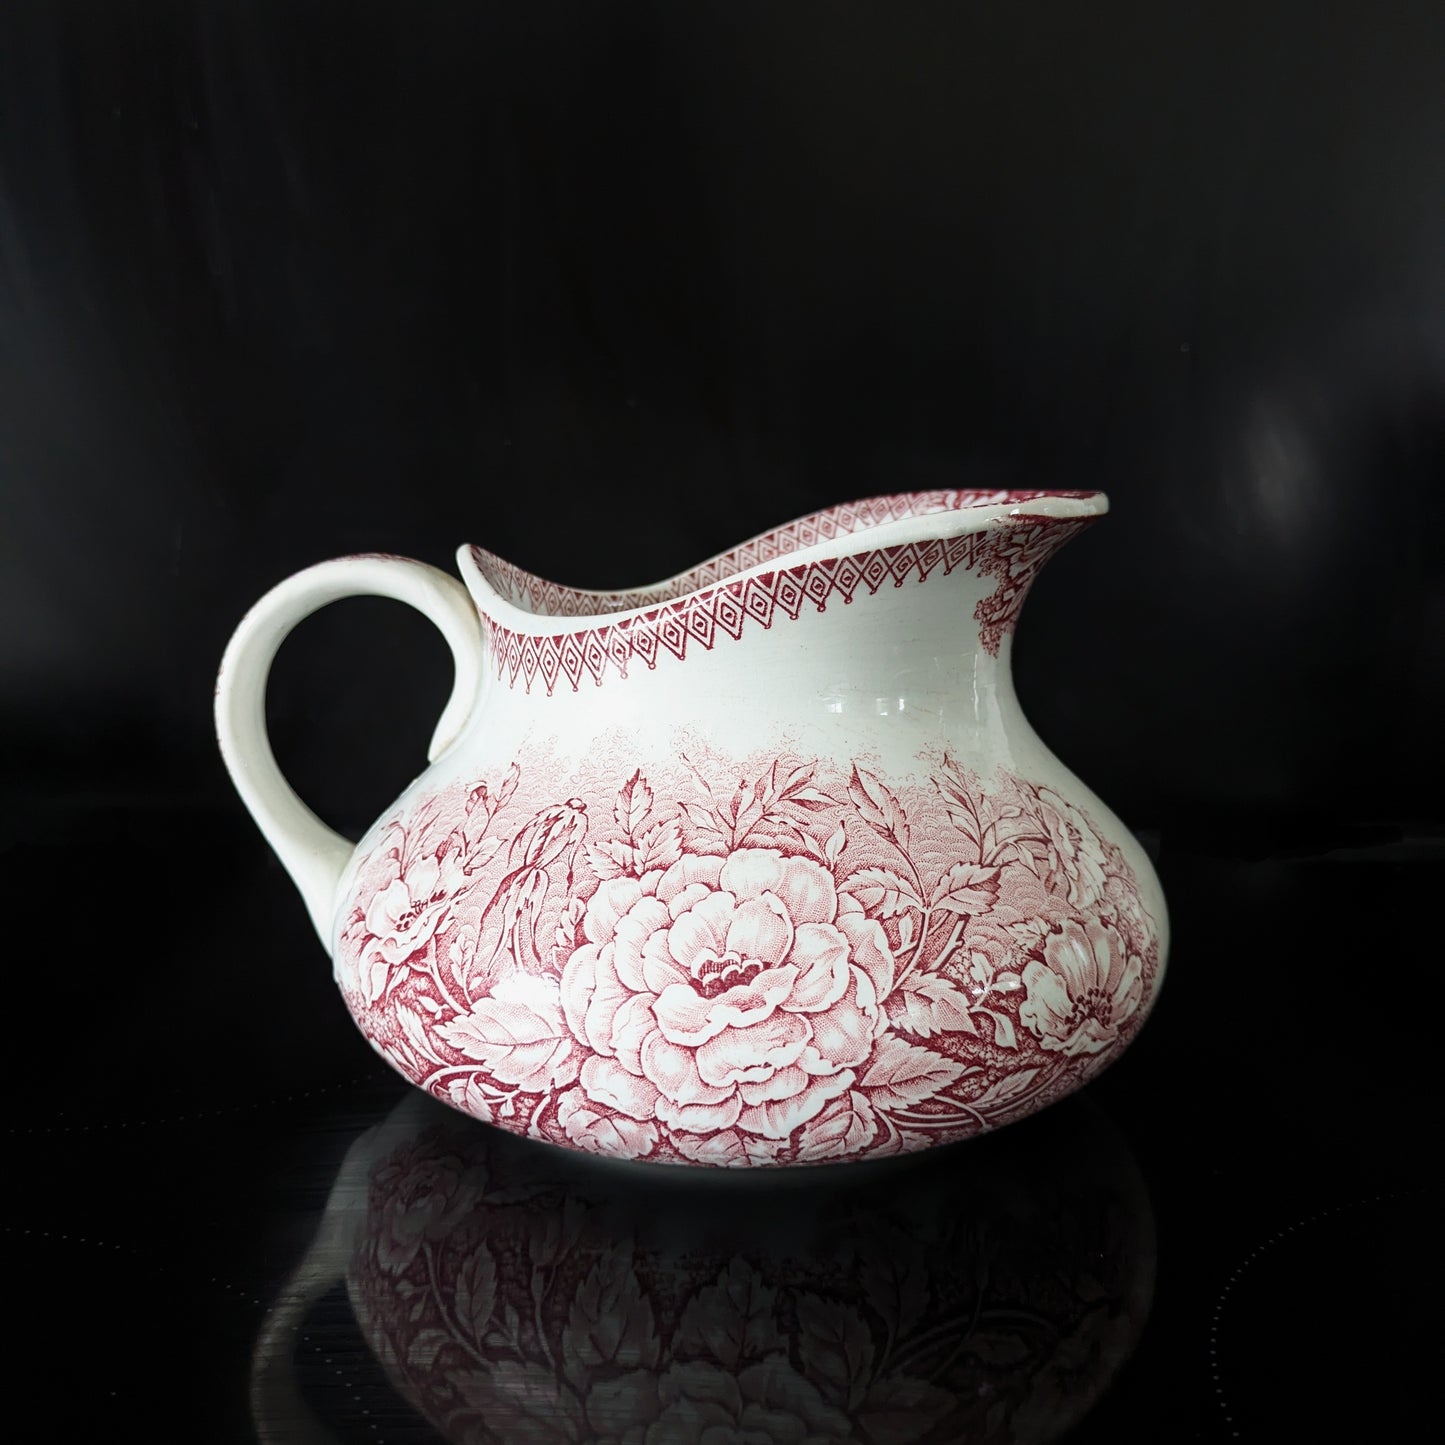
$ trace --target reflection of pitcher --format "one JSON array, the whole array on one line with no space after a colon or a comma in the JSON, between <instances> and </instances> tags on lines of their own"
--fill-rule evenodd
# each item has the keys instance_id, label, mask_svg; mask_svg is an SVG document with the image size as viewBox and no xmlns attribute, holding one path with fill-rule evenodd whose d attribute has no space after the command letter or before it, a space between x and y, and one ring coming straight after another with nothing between
<instances>
[{"instance_id":1,"label":"reflection of pitcher","mask_svg":"<svg viewBox=\"0 0 1445 1445\"><path fill-rule=\"evenodd\" d=\"M936 492L873 499L803 518L654 588L600 595L549 584L472 547L459 554L467 587L424 565L384 556L340 559L290 578L253 609L229 646L216 694L219 737L238 789L302 891L356 1021L387 1061L430 1094L480 1118L563 1145L626 1158L721 1165L790 1164L902 1153L987 1130L1064 1096L1118 1055L1144 1020L1161 980L1168 934L1163 899L1148 860L1115 817L1045 749L1018 709L1009 669L1012 629L1030 580L1054 550L1106 510L1101 494ZM287 629L323 603L361 592L407 600L438 623L455 653L458 680L433 744L433 765L356 846L319 823L283 781L265 739L263 695L267 667Z\"/></svg>"},{"instance_id":2,"label":"reflection of pitcher","mask_svg":"<svg viewBox=\"0 0 1445 1445\"><path fill-rule=\"evenodd\" d=\"M351 1148L308 1254L269 1316L254 1356L253 1413L263 1442L309 1445L330 1437L305 1405L295 1359L298 1331L318 1332L309 1307L343 1277L359 1330L395 1388L449 1441L504 1445L559 1440L667 1445L695 1441L871 1442L875 1445L1054 1440L1087 1411L1135 1346L1152 1298L1155 1238L1147 1193L1126 1146L1098 1112L1084 1103L969 1150L847 1171L811 1170L786 1183L743 1176L725 1184L662 1171L628 1171L529 1146L412 1099Z\"/></svg>"}]
</instances>

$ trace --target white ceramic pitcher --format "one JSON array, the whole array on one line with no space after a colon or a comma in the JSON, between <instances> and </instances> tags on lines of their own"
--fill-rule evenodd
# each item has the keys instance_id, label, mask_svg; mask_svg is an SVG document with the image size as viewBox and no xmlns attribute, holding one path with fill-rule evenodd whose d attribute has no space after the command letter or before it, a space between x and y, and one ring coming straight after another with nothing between
<instances>
[{"instance_id":1,"label":"white ceramic pitcher","mask_svg":"<svg viewBox=\"0 0 1445 1445\"><path fill-rule=\"evenodd\" d=\"M1116 818L1044 746L1020 711L1010 677L1011 636L1027 587L1050 554L1107 510L1098 492L934 492L878 497L829 509L776 529L667 582L625 593L584 592L543 581L474 546L458 553L464 584L420 562L370 555L324 562L279 584L244 619L224 657L215 703L221 749L241 796L301 891L350 1010L375 1049L418 1087L476 1117L556 1143L629 1159L748 1166L863 1158L924 1148L1013 1121L1072 1091L1117 1056L1141 1025L1161 982L1167 946L1165 902L1147 857ZM436 622L453 651L457 678L423 773L357 845L317 820L280 775L264 732L264 684L279 643L297 622L329 601L364 593L406 601Z\"/></svg>"}]
</instances>

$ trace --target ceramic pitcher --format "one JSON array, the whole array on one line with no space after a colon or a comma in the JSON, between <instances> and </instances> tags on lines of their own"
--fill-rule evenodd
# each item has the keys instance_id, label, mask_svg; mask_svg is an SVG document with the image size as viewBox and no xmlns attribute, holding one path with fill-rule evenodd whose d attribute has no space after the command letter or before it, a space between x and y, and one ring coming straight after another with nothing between
<instances>
[{"instance_id":1,"label":"ceramic pitcher","mask_svg":"<svg viewBox=\"0 0 1445 1445\"><path fill-rule=\"evenodd\" d=\"M328 561L282 582L248 613L226 651L215 699L220 747L242 798L300 890L350 1012L375 1049L417 1087L477 1118L562 1145L628 1159L727 1166L784 1165L900 1154L990 1130L1065 1096L1117 1057L1145 1020L1162 978L1168 939L1164 900L1147 856L1114 815L1048 751L1020 711L1010 677L1011 638L1028 585L1051 554L1107 511L1100 493L939 491L872 498L803 517L653 587L599 594L544 581L475 546L457 554L463 583L422 563L376 554ZM457 677L423 772L357 844L323 825L284 781L265 738L264 691L269 665L288 630L326 602L363 593L404 600L435 621L452 649Z\"/></svg>"}]
</instances>

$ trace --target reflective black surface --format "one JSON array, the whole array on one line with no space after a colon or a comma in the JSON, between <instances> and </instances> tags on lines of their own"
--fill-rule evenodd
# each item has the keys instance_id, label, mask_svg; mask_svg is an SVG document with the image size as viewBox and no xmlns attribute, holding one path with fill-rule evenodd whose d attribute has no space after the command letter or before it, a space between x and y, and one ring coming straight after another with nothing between
<instances>
[{"instance_id":1,"label":"reflective black surface","mask_svg":"<svg viewBox=\"0 0 1445 1445\"><path fill-rule=\"evenodd\" d=\"M1038 732L1155 849L1173 914L1174 952L1158 1010L1129 1054L1070 1108L893 1176L674 1200L499 1143L508 1171L564 1171L522 1214L477 1200L478 1238L528 1241L588 1199L587 1250L651 1231L758 1222L743 1246L712 1237L686 1268L656 1240L636 1273L659 1341L631 1383L563 1375L525 1430L494 1380L489 1406L516 1441L593 1439L743 1441L782 1380L802 1414L767 1416L777 1439L912 1439L1054 1419L1104 1381L1068 1439L1089 1442L1412 1440L1436 1435L1434 1113L1445 679L1445 30L1437 0L957 4L380 0L6 0L0 18L0 866L5 906L7 1376L32 1417L21 1438L226 1441L427 1439L426 1402L408 1400L340 1286L275 1312L316 1247L345 1164L408 1097L351 1026L296 896L234 799L210 736L214 668L242 611L279 578L326 556L374 548L442 563L466 540L577 586L637 586L812 509L882 491L946 486L1104 488L1114 513L1044 570L1018 631L1017 687ZM268 707L278 756L308 802L355 837L413 776L449 685L444 644L408 609L361 600L310 619L279 656ZM683 1424L667 1371L710 1361L677 1345L683 1312L741 1259L775 1293L768 1389L719 1384ZM907 1352L851 1265L900 1229L924 1251L925 1301ZM863 1398L828 1399L798 1310L812 1293L853 1342ZM575 1260L509 1364L543 1361L592 1267ZM922 1383L885 1429L863 1420L877 1373ZM976 1338L992 1308L1037 1315L988 1347ZM923 1200L956 1201L953 1233L909 1214ZM1090 1210L1114 1192L1129 1228L1104 1233ZM982 1227L1011 1273L978 1280ZM1131 1324L1107 1349L1078 1325L1089 1317ZM587 1411L626 1395L631 1423ZM1020 1232L1005 1196L1050 1227ZM497 1275L522 1288L523 1244Z\"/></svg>"},{"instance_id":2,"label":"reflective black surface","mask_svg":"<svg viewBox=\"0 0 1445 1445\"><path fill-rule=\"evenodd\" d=\"M88 802L5 840L14 895L47 906L60 945L26 961L5 1214L12 1292L27 1320L10 1368L37 1390L58 1439L141 1423L150 1440L841 1440L1190 1440L1411 1437L1428 1405L1436 1196L1426 1191L1432 1140L1421 1103L1433 1081L1420 986L1421 904L1442 882L1440 841L1424 837L1242 861L1160 839L1159 865L1174 908L1176 950L1159 1009L1129 1055L1078 1099L986 1139L912 1160L738 1179L606 1164L494 1133L427 1101L382 1069L350 1022L289 885L236 815ZM104 860L70 886L65 870L99 850ZM1340 957L1352 960L1348 990L1330 981Z\"/></svg>"}]
</instances>

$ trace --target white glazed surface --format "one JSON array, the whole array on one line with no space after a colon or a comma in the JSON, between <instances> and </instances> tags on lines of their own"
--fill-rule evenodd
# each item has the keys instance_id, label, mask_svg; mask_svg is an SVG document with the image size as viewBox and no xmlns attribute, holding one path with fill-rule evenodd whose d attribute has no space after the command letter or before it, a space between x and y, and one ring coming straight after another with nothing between
<instances>
[{"instance_id":1,"label":"white glazed surface","mask_svg":"<svg viewBox=\"0 0 1445 1445\"><path fill-rule=\"evenodd\" d=\"M356 1020L384 1058L429 1092L476 1116L556 1142L628 1158L735 1165L810 1162L915 1149L1009 1122L1076 1088L1127 1046L1157 993L1168 943L1165 903L1147 857L1112 813L1049 752L1022 714L1010 681L1011 625L987 638L979 624L1000 584L969 548L1019 526L1060 525L1059 541L1105 509L1103 497L1034 497L960 509L957 500L806 546L770 547L724 582L710 566L626 598L639 605L604 615L544 616L513 604L525 585L468 548L459 557L472 600L445 574L394 558L344 559L292 579L263 601L232 642L218 695L218 731L241 793L302 890ZM300 616L348 591L379 591L421 607L447 632L459 669L433 764L354 848L308 815L275 770L258 720L268 654ZM865 555L924 559L910 573L819 589L816 599L711 626L719 595L778 588L780 577L835 579L837 564ZM550 638L554 659L568 638L594 639L590 674L569 651L571 673L518 667L517 645ZM629 628L659 627L668 610L700 624L674 646L640 654ZM744 837L728 826L738 784L768 815ZM533 594L578 611L609 599L554 591ZM960 803L983 814L955 825Z\"/></svg>"}]
</instances>

